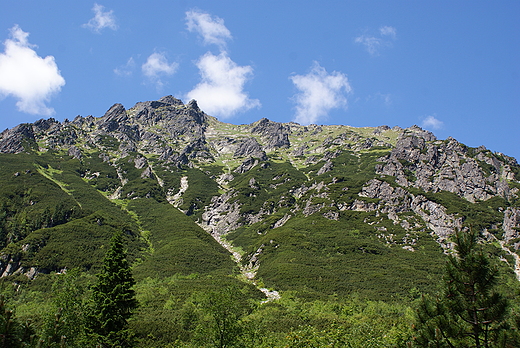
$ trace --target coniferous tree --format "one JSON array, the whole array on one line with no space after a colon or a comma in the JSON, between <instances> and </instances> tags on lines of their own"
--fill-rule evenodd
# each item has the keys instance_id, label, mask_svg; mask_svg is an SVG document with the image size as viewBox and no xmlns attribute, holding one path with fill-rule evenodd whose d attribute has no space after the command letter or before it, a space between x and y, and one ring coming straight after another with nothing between
<instances>
[{"instance_id":1,"label":"coniferous tree","mask_svg":"<svg viewBox=\"0 0 520 348\"><path fill-rule=\"evenodd\" d=\"M477 234L471 231L465 232L459 231L454 235L455 249L455 255L449 255L446 270L443 295L435 299L424 297L418 310L419 328L416 344L421 347L474 347L478 348L501 347L508 347L505 320L508 310L507 300L500 294L494 290L497 280L497 269L491 265L489 258L485 256L481 249L477 249Z\"/></svg>"},{"instance_id":2,"label":"coniferous tree","mask_svg":"<svg viewBox=\"0 0 520 348\"><path fill-rule=\"evenodd\" d=\"M136 284L132 275L130 267L127 261L123 243L123 234L120 232L114 235L111 242L111 246L104 258L102 272L97 275L98 279L98 283L93 287L93 311L90 321L91 330L97 338L101 347L126 347L131 346L129 338L128 321L138 304L132 287Z\"/></svg>"}]
</instances>

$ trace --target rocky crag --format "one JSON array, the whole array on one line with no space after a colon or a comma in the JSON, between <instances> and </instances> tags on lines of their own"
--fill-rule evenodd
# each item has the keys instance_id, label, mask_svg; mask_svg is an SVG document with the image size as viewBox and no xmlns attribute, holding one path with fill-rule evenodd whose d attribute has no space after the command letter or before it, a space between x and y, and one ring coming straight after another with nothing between
<instances>
[{"instance_id":1,"label":"rocky crag","mask_svg":"<svg viewBox=\"0 0 520 348\"><path fill-rule=\"evenodd\" d=\"M92 159L102 162L106 172L85 165L76 174L113 202L125 202L141 198L154 198L175 206L231 251L247 277L253 280L284 240L279 232L299 219L319 218L333 223L344 223L347 218L362 217L363 229L382 245L415 253L426 238L433 238L445 251L450 249L449 237L455 229L478 228L489 243L501 248L501 258L520 278L520 167L514 158L488 150L484 147L470 148L452 138L440 141L431 133L416 126L403 129L398 127L357 128L346 126L304 126L294 123L276 123L265 118L248 125L235 125L221 122L200 110L195 100L185 104L169 95L157 101L141 102L129 109L117 103L101 117L77 117L72 121L40 120L31 124L23 124L0 133L0 153L63 156L83 164ZM0 259L0 275L7 276L18 272L33 277L38 268L26 254L24 264L12 256L30 251L34 256L45 242L35 246L22 238L9 240L7 235ZM3 173L10 176L23 176L23 173Z\"/></svg>"}]
</instances>

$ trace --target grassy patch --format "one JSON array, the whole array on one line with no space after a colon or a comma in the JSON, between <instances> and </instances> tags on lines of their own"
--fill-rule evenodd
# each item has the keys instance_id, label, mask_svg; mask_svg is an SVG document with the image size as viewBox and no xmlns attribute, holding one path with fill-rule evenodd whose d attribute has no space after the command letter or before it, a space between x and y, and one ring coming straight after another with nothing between
<instances>
[{"instance_id":1,"label":"grassy patch","mask_svg":"<svg viewBox=\"0 0 520 348\"><path fill-rule=\"evenodd\" d=\"M136 266L135 273L138 280L149 276L162 278L180 274L187 275L192 273L209 274L222 274L229 275L233 274L235 267L229 253L208 234L198 226L188 217L172 206L166 203L160 203L152 199L138 199L130 201L127 208L138 215L144 229L150 231L149 240L152 245L153 250L152 254L147 256L142 263Z\"/></svg>"}]
</instances>

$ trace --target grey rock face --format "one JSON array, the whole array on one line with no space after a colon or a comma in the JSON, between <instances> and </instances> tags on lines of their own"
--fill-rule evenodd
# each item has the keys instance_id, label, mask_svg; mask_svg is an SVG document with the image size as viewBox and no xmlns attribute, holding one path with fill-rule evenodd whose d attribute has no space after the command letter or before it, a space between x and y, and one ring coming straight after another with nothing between
<instances>
[{"instance_id":1,"label":"grey rock face","mask_svg":"<svg viewBox=\"0 0 520 348\"><path fill-rule=\"evenodd\" d=\"M504 231L504 239L506 242L510 242L519 238L520 238L520 208L516 208L508 207L504 213L504 218L502 228ZM513 246L516 250L520 249L520 241L516 241Z\"/></svg>"},{"instance_id":2,"label":"grey rock face","mask_svg":"<svg viewBox=\"0 0 520 348\"><path fill-rule=\"evenodd\" d=\"M332 170L333 166L332 162L329 160L327 160L323 166L320 169L317 173L317 175L321 175Z\"/></svg>"},{"instance_id":3,"label":"grey rock face","mask_svg":"<svg viewBox=\"0 0 520 348\"><path fill-rule=\"evenodd\" d=\"M386 214L395 223L399 221L397 214L408 212L413 212L421 218L433 232L442 246L448 247L445 241L453 233L454 229L462 227L462 220L446 213L446 208L439 204L428 200L424 196L411 194L401 187L393 187L389 184L376 179L367 182L359 194L360 197L377 198L381 200L378 205L368 203L361 201L356 201L351 210L366 211L379 211Z\"/></svg>"},{"instance_id":4,"label":"grey rock face","mask_svg":"<svg viewBox=\"0 0 520 348\"><path fill-rule=\"evenodd\" d=\"M32 126L29 124L21 124L13 128L3 131L0 135L0 153L19 153L29 150L24 147L24 145L33 144L35 143L35 138Z\"/></svg>"},{"instance_id":5,"label":"grey rock face","mask_svg":"<svg viewBox=\"0 0 520 348\"><path fill-rule=\"evenodd\" d=\"M139 156L134 159L134 164L135 168L140 169L144 168L148 163L145 157Z\"/></svg>"},{"instance_id":6,"label":"grey rock face","mask_svg":"<svg viewBox=\"0 0 520 348\"><path fill-rule=\"evenodd\" d=\"M51 128L58 126L59 128L60 124L60 123L53 118L50 118L46 120L45 119L41 119L37 121L33 124L33 129L35 133L39 133L42 132L47 131Z\"/></svg>"},{"instance_id":7,"label":"grey rock face","mask_svg":"<svg viewBox=\"0 0 520 348\"><path fill-rule=\"evenodd\" d=\"M237 143L238 146L234 153L234 157L250 157L257 158L263 161L267 160L267 156L260 145L255 138L249 137Z\"/></svg>"},{"instance_id":8,"label":"grey rock face","mask_svg":"<svg viewBox=\"0 0 520 348\"><path fill-rule=\"evenodd\" d=\"M142 172L141 177L142 178L144 178L155 179L155 175L154 175L152 170L150 166L149 166Z\"/></svg>"},{"instance_id":9,"label":"grey rock face","mask_svg":"<svg viewBox=\"0 0 520 348\"><path fill-rule=\"evenodd\" d=\"M82 154L80 149L75 146L71 146L68 151L68 155L76 159L80 159L82 158Z\"/></svg>"},{"instance_id":10,"label":"grey rock face","mask_svg":"<svg viewBox=\"0 0 520 348\"><path fill-rule=\"evenodd\" d=\"M292 154L294 156L304 156L305 152L308 148L309 147L305 144L304 144L293 151Z\"/></svg>"},{"instance_id":11,"label":"grey rock face","mask_svg":"<svg viewBox=\"0 0 520 348\"><path fill-rule=\"evenodd\" d=\"M283 125L279 123L271 121L265 118L263 118L255 124L255 126L251 129L251 133L261 135L263 139L266 144L266 150L278 148L289 148L290 146L289 136L288 129Z\"/></svg>"},{"instance_id":12,"label":"grey rock face","mask_svg":"<svg viewBox=\"0 0 520 348\"><path fill-rule=\"evenodd\" d=\"M202 160L206 159L211 161L213 158L211 154L207 144L204 137L200 137L200 138L193 140L184 148L181 154L186 155L189 159L193 159L198 158L196 159Z\"/></svg>"},{"instance_id":13,"label":"grey rock face","mask_svg":"<svg viewBox=\"0 0 520 348\"><path fill-rule=\"evenodd\" d=\"M259 163L258 159L255 159L250 157L243 161L243 162L239 167L234 170L234 172L241 174L246 172L250 170L254 167L259 164Z\"/></svg>"},{"instance_id":14,"label":"grey rock face","mask_svg":"<svg viewBox=\"0 0 520 348\"><path fill-rule=\"evenodd\" d=\"M389 126L385 125L381 126L376 127L376 128L373 132L373 134L380 134L391 129Z\"/></svg>"},{"instance_id":15,"label":"grey rock face","mask_svg":"<svg viewBox=\"0 0 520 348\"><path fill-rule=\"evenodd\" d=\"M229 203L234 196L234 192L229 192L217 197L213 197L210 206L206 207L205 211L202 216L202 223L200 224L202 228L214 235L223 235L241 226L240 219L241 221L240 206L237 202Z\"/></svg>"},{"instance_id":16,"label":"grey rock face","mask_svg":"<svg viewBox=\"0 0 520 348\"><path fill-rule=\"evenodd\" d=\"M431 133L423 131L415 126L402 132L396 145L389 155L380 160L385 163L376 167L378 173L395 176L399 184L406 187L411 186L434 192L447 191L454 193L472 202L480 200L486 200L498 194L504 197L509 195L508 187L500 181L500 176L510 177L510 173L504 173L504 166L497 161L495 157L490 157L480 153L474 158L469 155L467 149L454 139L450 137L445 141L436 141ZM492 173L485 173L478 162L488 163L494 169Z\"/></svg>"},{"instance_id":17,"label":"grey rock face","mask_svg":"<svg viewBox=\"0 0 520 348\"><path fill-rule=\"evenodd\" d=\"M167 95L169 96L161 97L163 98L159 99L159 102L169 105L173 105L182 106L183 104L183 102L179 99L175 98L171 95Z\"/></svg>"},{"instance_id":18,"label":"grey rock face","mask_svg":"<svg viewBox=\"0 0 520 348\"><path fill-rule=\"evenodd\" d=\"M114 104L105 114L99 121L98 124L99 129L106 132L112 132L116 130L128 120L128 116L127 116L125 108L120 104Z\"/></svg>"}]
</instances>

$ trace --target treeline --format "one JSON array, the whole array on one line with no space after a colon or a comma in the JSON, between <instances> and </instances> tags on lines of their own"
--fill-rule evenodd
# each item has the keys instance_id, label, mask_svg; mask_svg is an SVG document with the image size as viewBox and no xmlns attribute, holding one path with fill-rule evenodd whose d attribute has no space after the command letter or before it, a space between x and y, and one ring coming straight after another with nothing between
<instances>
[{"instance_id":1,"label":"treeline","mask_svg":"<svg viewBox=\"0 0 520 348\"><path fill-rule=\"evenodd\" d=\"M500 292L498 270L477 242L477 235L469 231L455 233L453 240L455 246L454 253L448 256L445 274L436 296L427 296L411 290L410 302L368 301L353 295L348 298L331 297L326 300L305 301L290 293L284 293L282 299L266 302L252 296L249 287L210 279L214 284L206 290L194 291L184 298L168 292L167 283L175 283L179 278L149 280L136 285L125 255L122 234L116 234L104 259L102 271L93 280L86 274L74 271L55 276L55 280L49 292L32 292L4 287L4 296L0 301L0 343L2 347L267 347L480 347L520 347L520 305L518 301L518 283L514 284L514 291ZM151 307L153 296L165 296L169 299L159 307Z\"/></svg>"}]
</instances>

